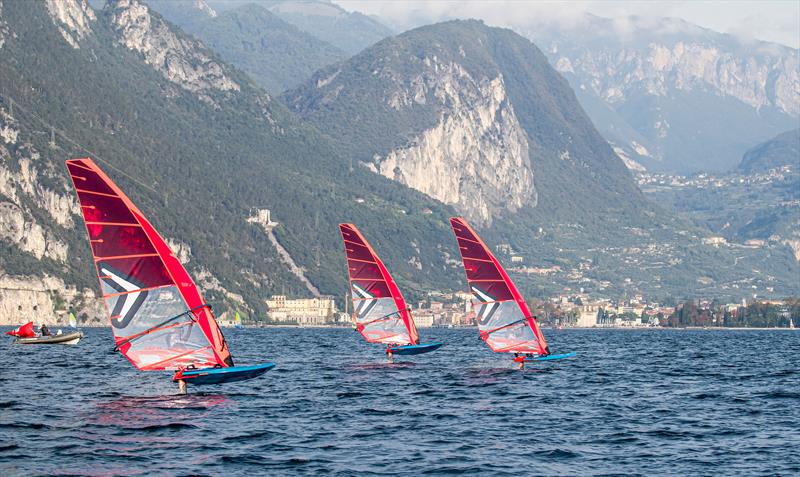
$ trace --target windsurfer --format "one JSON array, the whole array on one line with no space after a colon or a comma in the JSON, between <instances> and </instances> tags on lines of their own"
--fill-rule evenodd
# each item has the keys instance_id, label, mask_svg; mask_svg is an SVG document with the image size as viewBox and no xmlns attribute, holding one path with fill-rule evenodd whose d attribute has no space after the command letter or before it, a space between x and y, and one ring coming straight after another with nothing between
<instances>
[{"instance_id":1,"label":"windsurfer","mask_svg":"<svg viewBox=\"0 0 800 477\"><path fill-rule=\"evenodd\" d=\"M526 356L520 356L519 353L514 353L514 357L513 361L519 365L519 369L524 369L525 357Z\"/></svg>"},{"instance_id":2,"label":"windsurfer","mask_svg":"<svg viewBox=\"0 0 800 477\"><path fill-rule=\"evenodd\" d=\"M393 354L392 350L391 345L388 345L386 349L387 358L389 363L392 363L393 361Z\"/></svg>"}]
</instances>

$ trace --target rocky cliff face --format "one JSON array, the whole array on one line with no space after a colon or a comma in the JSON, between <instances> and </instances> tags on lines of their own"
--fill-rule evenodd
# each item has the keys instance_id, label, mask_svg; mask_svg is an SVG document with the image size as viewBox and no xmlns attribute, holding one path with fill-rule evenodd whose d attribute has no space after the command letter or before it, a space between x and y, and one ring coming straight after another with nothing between
<instances>
[{"instance_id":1,"label":"rocky cliff face","mask_svg":"<svg viewBox=\"0 0 800 477\"><path fill-rule=\"evenodd\" d=\"M2 48L5 42L5 38L9 33L8 25L3 19L3 7L2 0L0 0L0 48Z\"/></svg>"},{"instance_id":2,"label":"rocky cliff face","mask_svg":"<svg viewBox=\"0 0 800 477\"><path fill-rule=\"evenodd\" d=\"M54 23L63 37L72 47L76 49L80 48L80 43L87 35L91 33L91 23L96 21L96 16L85 0L45 0L48 11Z\"/></svg>"},{"instance_id":3,"label":"rocky cliff face","mask_svg":"<svg viewBox=\"0 0 800 477\"><path fill-rule=\"evenodd\" d=\"M410 107L412 103L423 104L434 100L440 110L438 122L432 127L419 132L406 146L392 150L384 156L376 155L369 165L378 173L409 186L447 204L453 205L470 219L480 223L491 223L492 217L501 211L514 212L524 205L536 206L536 198L532 162L529 158L529 147L526 135L519 123L507 94L501 73L493 79L484 76L477 81L459 63L443 63L434 55L420 60L421 71L408 82L400 81L386 100L387 104L398 111ZM389 73L382 70L379 75Z\"/></svg>"},{"instance_id":4,"label":"rocky cliff face","mask_svg":"<svg viewBox=\"0 0 800 477\"><path fill-rule=\"evenodd\" d=\"M620 22L587 15L577 28L531 28L527 35L544 48L553 65L569 79L584 107L609 141L621 148L632 159L652 169L683 172L730 169L746 149L792 126L800 112L800 68L797 50L779 45L760 42L746 44L731 36L707 30L677 19L668 18L653 22L633 17Z\"/></svg>"},{"instance_id":5,"label":"rocky cliff face","mask_svg":"<svg viewBox=\"0 0 800 477\"><path fill-rule=\"evenodd\" d=\"M75 217L79 210L75 199L66 192L66 183L43 156L24 127L4 108L0 108L0 242L6 255L0 263L0 324L16 324L31 319L52 324L65 323L65 307L68 302L84 311L83 324L99 320L101 309L96 306L93 291L73 284L68 285L57 274L71 263L68 241L70 233L75 227ZM11 254L29 257L38 262L15 261ZM30 267L29 263L41 266Z\"/></svg>"},{"instance_id":6,"label":"rocky cliff face","mask_svg":"<svg viewBox=\"0 0 800 477\"><path fill-rule=\"evenodd\" d=\"M206 93L214 91L240 91L240 86L227 73L219 62L198 42L176 35L161 18L152 15L147 5L136 0L118 0L106 6L111 16L113 25L119 35L119 41L128 48L141 53L145 61L170 81L189 91L200 93L202 98L211 101Z\"/></svg>"},{"instance_id":7,"label":"rocky cliff face","mask_svg":"<svg viewBox=\"0 0 800 477\"><path fill-rule=\"evenodd\" d=\"M45 257L60 263L66 263L68 250L67 245L37 222L34 209L45 212L51 221L64 229L74 226L72 215L78 211L76 201L62 192L43 186L45 182L55 180L63 185L63 181L55 178L53 172L47 168L36 148L21 135L15 120L8 112L0 107L0 189L0 238L8 240L38 259Z\"/></svg>"}]
</instances>

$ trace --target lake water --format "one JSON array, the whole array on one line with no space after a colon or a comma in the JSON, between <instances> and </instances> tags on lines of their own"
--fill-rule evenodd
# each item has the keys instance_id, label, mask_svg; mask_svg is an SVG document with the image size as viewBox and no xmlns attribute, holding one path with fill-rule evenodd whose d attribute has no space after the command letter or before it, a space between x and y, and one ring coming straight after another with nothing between
<instances>
[{"instance_id":1,"label":"lake water","mask_svg":"<svg viewBox=\"0 0 800 477\"><path fill-rule=\"evenodd\" d=\"M253 329L224 331L238 365L275 361L277 367L262 377L242 383L190 389L190 395L178 396L168 373L139 373L113 349L109 329L88 329L86 339L77 346L11 346L11 338L0 345L0 475L284 475L288 474L373 475L466 474L470 475L679 474L798 474L800 465L800 331L544 330L554 353L577 350L578 358L534 365L522 371L514 369L508 355L493 355L471 329L422 329L423 341L441 340L447 344L437 351L386 365L381 347L364 343L354 331L343 329Z\"/></svg>"}]
</instances>

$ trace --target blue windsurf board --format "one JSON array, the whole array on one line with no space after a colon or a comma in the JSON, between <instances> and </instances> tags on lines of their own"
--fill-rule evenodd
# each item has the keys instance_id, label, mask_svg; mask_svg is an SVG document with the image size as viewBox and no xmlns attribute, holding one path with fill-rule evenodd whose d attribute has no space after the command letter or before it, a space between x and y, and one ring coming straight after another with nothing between
<instances>
[{"instance_id":1,"label":"blue windsurf board","mask_svg":"<svg viewBox=\"0 0 800 477\"><path fill-rule=\"evenodd\" d=\"M433 351L444 345L440 342L433 342L431 343L424 343L415 345L393 346L387 349L395 355L414 355L421 354Z\"/></svg>"},{"instance_id":2,"label":"blue windsurf board","mask_svg":"<svg viewBox=\"0 0 800 477\"><path fill-rule=\"evenodd\" d=\"M194 369L187 369L175 375L174 380L179 376L188 384L198 385L219 384L240 381L251 379L261 375L275 367L274 363L265 363L265 364L250 366L241 366L214 368Z\"/></svg>"}]
</instances>

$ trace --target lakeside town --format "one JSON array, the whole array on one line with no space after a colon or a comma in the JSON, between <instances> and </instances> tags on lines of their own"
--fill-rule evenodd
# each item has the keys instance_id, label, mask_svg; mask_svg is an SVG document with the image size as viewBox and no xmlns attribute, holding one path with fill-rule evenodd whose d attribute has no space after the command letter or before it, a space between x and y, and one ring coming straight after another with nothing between
<instances>
[{"instance_id":1,"label":"lakeside town","mask_svg":"<svg viewBox=\"0 0 800 477\"><path fill-rule=\"evenodd\" d=\"M676 327L752 327L793 328L800 320L800 299L742 301L737 303L726 303L712 299L690 300L678 303L662 303L651 301L640 295L622 300L592 297L584 293L557 295L545 300L528 301L531 310L543 326L589 328L611 327L632 328ZM307 327L352 326L349 310L339 310L334 296L323 296L311 298L291 298L284 295L275 295L266 300L268 312L265 319L243 319L243 326L264 326L277 325ZM432 292L424 299L409 305L417 327L421 328L440 327L450 328L476 326L476 311L472 295L464 292ZM228 312L219 316L221 326L236 326L235 317Z\"/></svg>"}]
</instances>

